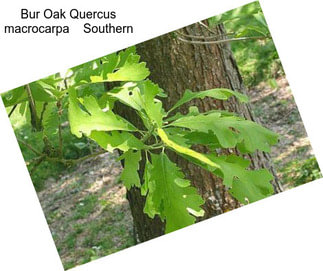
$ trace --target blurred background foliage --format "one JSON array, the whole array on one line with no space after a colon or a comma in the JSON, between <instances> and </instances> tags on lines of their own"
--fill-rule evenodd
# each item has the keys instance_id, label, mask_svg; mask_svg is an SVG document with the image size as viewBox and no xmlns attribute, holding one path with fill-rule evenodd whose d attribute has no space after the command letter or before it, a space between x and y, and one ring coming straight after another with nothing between
<instances>
[{"instance_id":1,"label":"blurred background foliage","mask_svg":"<svg viewBox=\"0 0 323 271\"><path fill-rule=\"evenodd\" d=\"M279 57L272 39L262 10L258 1L246 5L211 18L208 20L211 27L221 23L223 24L227 32L228 38L240 38L245 37L245 40L232 42L231 47L235 57L246 87L251 87L256 85L263 81L267 81L274 86L276 86L276 78L285 74L284 73Z\"/></svg>"},{"instance_id":2,"label":"blurred background foliage","mask_svg":"<svg viewBox=\"0 0 323 271\"><path fill-rule=\"evenodd\" d=\"M12 114L10 118L11 123L18 141L26 142L40 152L44 149L43 132L33 131L30 122L30 110L22 110L24 105L20 104L16 110ZM19 144L25 161L26 161L29 172L30 172L35 189L38 191L43 190L45 181L50 178L57 179L62 172L66 170L71 170L71 168L67 168L62 164L45 161L40 164L35 171L32 171L32 167L28 165L28 162L36 157L35 153L23 144ZM90 153L95 144L84 138L78 138L71 134L69 128L67 121L67 112L64 110L62 117L62 124L63 122L62 136L64 143L64 156L68 159L74 159L82 157ZM54 148L58 149L58 130L48 134L48 141L52 143ZM7 109L8 115L12 108L12 107L8 107Z\"/></svg>"}]
</instances>

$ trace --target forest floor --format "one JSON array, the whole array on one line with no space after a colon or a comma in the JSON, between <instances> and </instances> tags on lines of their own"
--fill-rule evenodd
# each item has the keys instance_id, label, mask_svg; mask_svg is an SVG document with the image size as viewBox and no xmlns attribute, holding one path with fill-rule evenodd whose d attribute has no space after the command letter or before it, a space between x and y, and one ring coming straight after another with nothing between
<instances>
[{"instance_id":1,"label":"forest floor","mask_svg":"<svg viewBox=\"0 0 323 271\"><path fill-rule=\"evenodd\" d=\"M278 177L283 184L285 189L287 189L295 186L295 182L291 180L296 177L305 179L299 181L307 182L311 178L316 178L317 174L312 176L302 176L307 174L308 164L312 166L317 164L310 159L315 159L313 151L300 115L288 82L284 76L277 80L277 87L273 88L265 83L259 84L256 88L250 89L247 93L250 99L254 114L264 126L280 135L279 143L272 147L271 155ZM298 175L296 176L290 172L293 167L305 172L295 172Z\"/></svg>"},{"instance_id":2,"label":"forest floor","mask_svg":"<svg viewBox=\"0 0 323 271\"><path fill-rule=\"evenodd\" d=\"M50 179L45 182L45 188L38 195L58 250L65 268L66 269L79 265L134 245L132 218L128 203L125 196L126 191L119 179L121 168L120 162L116 161L116 154L105 153L93 159L84 161L72 170L68 170L61 175ZM266 127L280 134L280 143L273 148L271 153L279 178L285 178L285 169L292 161L304 161L314 155L288 84L285 78L279 78L277 89L273 89L264 83L248 92L255 114ZM291 183L285 181L285 188L289 187Z\"/></svg>"},{"instance_id":3,"label":"forest floor","mask_svg":"<svg viewBox=\"0 0 323 271\"><path fill-rule=\"evenodd\" d=\"M126 195L126 189L119 180L119 176L121 172L121 166L120 162L116 161L116 155L110 153L106 153L84 161L75 168L57 177L57 179L51 178L45 182L45 188L38 195L59 254L63 263L65 270L134 245L132 222L132 218Z\"/></svg>"}]
</instances>

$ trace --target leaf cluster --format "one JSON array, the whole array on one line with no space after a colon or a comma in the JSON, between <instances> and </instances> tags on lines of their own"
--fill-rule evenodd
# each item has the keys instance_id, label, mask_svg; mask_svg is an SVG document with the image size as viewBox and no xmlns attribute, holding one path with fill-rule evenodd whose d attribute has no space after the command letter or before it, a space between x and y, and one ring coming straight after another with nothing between
<instances>
[{"instance_id":1,"label":"leaf cluster","mask_svg":"<svg viewBox=\"0 0 323 271\"><path fill-rule=\"evenodd\" d=\"M162 99L166 94L159 86L148 79L149 71L136 53L135 47L121 51L70 69L65 76L57 75L36 82L27 87L32 91L30 96L25 86L5 94L3 98L7 107L18 104L48 103L42 115L37 116L42 122L44 133L54 133L60 126L60 111L67 107L69 125L72 134L79 138L84 136L96 142L103 149L112 153L116 149L123 153L119 158L124 161L124 169L120 177L127 189L138 187L146 198L144 212L151 218L157 215L166 223L166 232L170 232L194 223L196 218L205 215L202 207L204 200L178 166L168 158L165 149L174 152L202 168L221 178L232 196L244 204L264 198L274 193L270 182L274 177L265 169L249 170L250 161L237 155L220 155L218 150L236 148L243 154L258 151L270 152L270 146L277 142L279 136L258 124L226 111L216 110L200 113L197 107L192 106L187 114L175 113L182 105L194 99L203 99L207 97L224 100L234 97L240 102L246 103L249 99L241 93L223 88L211 89L198 92L186 90L183 96L168 111L164 110ZM116 103L121 103L135 111L142 121L145 128L140 129L113 111ZM206 154L194 150L194 145L203 145L209 150ZM141 162L145 163L143 181L139 175L139 166ZM108 82L116 82L115 87L106 91L103 86ZM63 158L61 150L54 156L46 155L52 159Z\"/></svg>"}]
</instances>

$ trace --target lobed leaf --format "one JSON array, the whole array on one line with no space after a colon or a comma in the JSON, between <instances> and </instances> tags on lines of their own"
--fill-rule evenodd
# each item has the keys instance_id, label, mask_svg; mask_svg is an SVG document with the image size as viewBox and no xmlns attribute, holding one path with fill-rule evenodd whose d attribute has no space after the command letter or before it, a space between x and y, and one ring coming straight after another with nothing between
<instances>
[{"instance_id":1,"label":"lobed leaf","mask_svg":"<svg viewBox=\"0 0 323 271\"><path fill-rule=\"evenodd\" d=\"M170 161L166 154L162 153L160 155L152 154L152 163L148 163L146 184L147 188L143 191L147 193L146 202L144 210L152 219L156 214L160 216L162 220L166 220L166 228L165 232L168 233L192 224L196 221L195 216L203 216L205 211L200 207L204 202L203 200L194 187L190 186L190 182L184 179L184 175L174 163Z\"/></svg>"},{"instance_id":2,"label":"lobed leaf","mask_svg":"<svg viewBox=\"0 0 323 271\"><path fill-rule=\"evenodd\" d=\"M236 155L222 156L217 157L213 154L208 154L209 159L215 162L220 165L221 177L223 178L223 182L229 189L230 194L242 203L251 203L256 201L267 197L273 194L274 190L272 184L269 182L274 179L274 178L267 169L251 170L246 169L249 167L250 161ZM219 176L219 170L215 170L214 173Z\"/></svg>"},{"instance_id":3,"label":"lobed leaf","mask_svg":"<svg viewBox=\"0 0 323 271\"><path fill-rule=\"evenodd\" d=\"M278 140L278 135L256 123L236 116L222 116L221 113L214 112L207 115L201 114L200 115L184 117L169 124L169 126L173 126L187 128L193 131L203 132L206 133L213 132L216 136L220 145L225 148L238 147L240 151L244 153L249 152L253 152L257 150L268 152L270 151L270 146L276 144Z\"/></svg>"},{"instance_id":4,"label":"lobed leaf","mask_svg":"<svg viewBox=\"0 0 323 271\"><path fill-rule=\"evenodd\" d=\"M124 152L125 152L131 149L136 150L140 150L144 148L145 148L145 146L140 140L130 133L129 133L125 131L118 132L120 131L113 131L109 132L101 131L92 131L89 137L90 138L95 141L104 149L110 152L112 152L116 149L118 149Z\"/></svg>"},{"instance_id":5,"label":"lobed leaf","mask_svg":"<svg viewBox=\"0 0 323 271\"><path fill-rule=\"evenodd\" d=\"M132 108L136 110L140 113L142 118L144 114L149 118L150 122L154 125L155 123L158 127L162 127L162 120L165 115L162 105L161 101L155 98L158 95L163 92L158 86L158 85L153 83L149 80L144 81L136 83L132 82L127 83L120 87L114 89L107 94L117 99L121 102Z\"/></svg>"},{"instance_id":6,"label":"lobed leaf","mask_svg":"<svg viewBox=\"0 0 323 271\"><path fill-rule=\"evenodd\" d=\"M141 159L141 152L139 151L131 150L127 150L120 158L120 159L124 159L124 168L120 177L120 178L124 183L124 184L128 190L133 186L139 187L141 186L140 179L138 172L139 167L139 163Z\"/></svg>"},{"instance_id":7,"label":"lobed leaf","mask_svg":"<svg viewBox=\"0 0 323 271\"><path fill-rule=\"evenodd\" d=\"M217 156L214 154L205 154L210 160L219 165L218 168L211 167L199 160L189 156L182 154L180 155L195 164L209 171L223 179L223 184L228 187L230 194L240 202L244 204L251 203L267 197L274 193L273 187L270 181L274 179L267 169L251 170L247 169L250 163L250 161L236 155L222 156Z\"/></svg>"},{"instance_id":8,"label":"lobed leaf","mask_svg":"<svg viewBox=\"0 0 323 271\"><path fill-rule=\"evenodd\" d=\"M92 96L85 96L82 104L85 110L81 109L80 105L75 88L71 88L69 91L69 109L68 113L71 130L72 133L78 137L81 137L83 133L88 136L89 136L93 130L100 131L111 131L116 130L133 131L137 130L132 124L120 117L116 115L110 110L104 112L100 107L96 99Z\"/></svg>"},{"instance_id":9,"label":"lobed leaf","mask_svg":"<svg viewBox=\"0 0 323 271\"><path fill-rule=\"evenodd\" d=\"M207 97L210 97L216 99L222 100L226 100L232 96L234 96L238 98L241 102L246 102L248 101L248 97L236 91L233 91L229 89L221 88L216 88L218 89L213 89L197 92L193 92L189 90L186 90L182 98L175 103L175 105L167 112L170 112L182 105L194 99L198 98L203 99Z\"/></svg>"}]
</instances>

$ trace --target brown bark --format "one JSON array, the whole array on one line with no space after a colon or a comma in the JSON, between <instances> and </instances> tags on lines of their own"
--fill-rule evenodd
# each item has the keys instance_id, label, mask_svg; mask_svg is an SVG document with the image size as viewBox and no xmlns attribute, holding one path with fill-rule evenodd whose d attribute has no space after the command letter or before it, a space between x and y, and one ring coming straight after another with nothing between
<instances>
[{"instance_id":1,"label":"brown bark","mask_svg":"<svg viewBox=\"0 0 323 271\"><path fill-rule=\"evenodd\" d=\"M192 44L181 42L174 34L170 33L137 45L137 52L141 56L141 60L146 62L151 72L150 79L166 91L168 96L164 106L168 109L181 97L186 89L197 91L221 87L232 89L244 93L245 89L229 44L211 45ZM186 176L199 191L205 201L203 208L205 212L204 219L214 216L239 207L239 203L231 197L223 185L221 179L202 169L188 162L174 153L170 153L170 158L181 167ZM142 211L145 199L140 194L137 189L133 189L128 192L128 196L138 237L141 242L163 234L163 223L158 219L150 220ZM207 99L202 100L195 100L180 108L181 113L186 113L190 105L198 106L201 111L207 111L215 108L220 109L225 109L239 113L248 119L255 120L249 105L239 103L234 99L224 102ZM252 168L268 168L276 176L271 164L269 155L259 152L249 156L252 162ZM182 29L182 33L195 36L215 35L199 24L194 24ZM135 123L139 121L134 114L124 109L122 113L127 119ZM223 38L224 32L222 25L213 30ZM282 190L276 179L273 183L276 193ZM229 152L237 152L235 149Z\"/></svg>"}]
</instances>

